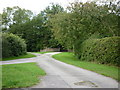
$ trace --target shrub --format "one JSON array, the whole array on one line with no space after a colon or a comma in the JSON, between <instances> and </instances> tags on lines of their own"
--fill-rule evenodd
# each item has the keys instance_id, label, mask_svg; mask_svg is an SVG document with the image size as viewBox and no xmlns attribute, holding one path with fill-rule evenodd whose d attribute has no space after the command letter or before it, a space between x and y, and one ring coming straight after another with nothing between
<instances>
[{"instance_id":1,"label":"shrub","mask_svg":"<svg viewBox=\"0 0 120 90\"><path fill-rule=\"evenodd\" d=\"M87 61L91 61L95 62L93 61L103 64L112 64L118 66L120 65L119 59L120 61L120 56L118 54L120 51L119 43L120 39L120 37L116 37L118 36L114 37L108 37L100 39L89 39L85 41L81 44L81 53L77 54L82 57L80 59L84 61L84 60Z\"/></svg>"},{"instance_id":2,"label":"shrub","mask_svg":"<svg viewBox=\"0 0 120 90\"><path fill-rule=\"evenodd\" d=\"M15 35L10 33L11 34L7 33L2 33L2 57L4 58L8 57L17 56L21 55L26 54L26 46L25 41L18 36Z\"/></svg>"}]
</instances>

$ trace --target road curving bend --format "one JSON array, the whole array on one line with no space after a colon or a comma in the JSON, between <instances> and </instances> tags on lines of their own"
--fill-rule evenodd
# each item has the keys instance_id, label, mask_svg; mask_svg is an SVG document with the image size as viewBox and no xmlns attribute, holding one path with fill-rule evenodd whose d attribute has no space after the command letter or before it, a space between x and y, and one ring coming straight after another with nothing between
<instances>
[{"instance_id":1,"label":"road curving bend","mask_svg":"<svg viewBox=\"0 0 120 90\"><path fill-rule=\"evenodd\" d=\"M8 61L0 61L1 66L2 65L7 64L26 63L31 62L36 62L38 66L42 68L47 74L47 75L41 78L40 79L40 83L38 83L38 84L28 88L118 88L118 82L115 80L111 78L98 74L94 72L83 69L75 66L64 63L60 61L56 60L51 57L52 55L60 53L61 52L53 52L51 53L42 54L32 53L33 54L37 56L37 57L21 59L12 60Z\"/></svg>"},{"instance_id":2,"label":"road curving bend","mask_svg":"<svg viewBox=\"0 0 120 90\"><path fill-rule=\"evenodd\" d=\"M67 64L57 60L53 59L51 56L55 54L59 53L61 52L52 52L54 53L49 53L38 55L40 54L34 54L37 55L36 60L37 64L43 69L44 69L47 74L47 75L40 79L41 82L36 85L35 85L31 88L118 88L118 82L115 80L111 78L98 74L94 72L83 69L72 65Z\"/></svg>"}]
</instances>

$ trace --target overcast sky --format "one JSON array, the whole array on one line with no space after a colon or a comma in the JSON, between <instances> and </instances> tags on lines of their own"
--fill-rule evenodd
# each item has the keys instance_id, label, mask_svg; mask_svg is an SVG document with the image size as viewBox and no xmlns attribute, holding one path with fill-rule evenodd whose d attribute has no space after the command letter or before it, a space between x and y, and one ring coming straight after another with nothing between
<instances>
[{"instance_id":1,"label":"overcast sky","mask_svg":"<svg viewBox=\"0 0 120 90\"><path fill-rule=\"evenodd\" d=\"M67 7L65 6L69 5L70 2L74 2L76 0L0 0L0 13L2 13L3 9L4 8L8 7L19 6L19 7L27 9L33 11L34 13L38 13L42 10L43 10L49 5L51 4L49 3L57 3L64 7ZM89 0L80 0L78 1L82 1L85 2Z\"/></svg>"}]
</instances>

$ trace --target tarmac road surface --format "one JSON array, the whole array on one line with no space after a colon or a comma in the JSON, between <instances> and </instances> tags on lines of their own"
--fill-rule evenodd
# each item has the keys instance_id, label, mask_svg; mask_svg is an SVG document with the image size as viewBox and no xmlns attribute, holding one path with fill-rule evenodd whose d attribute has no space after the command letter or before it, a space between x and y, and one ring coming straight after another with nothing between
<instances>
[{"instance_id":1,"label":"tarmac road surface","mask_svg":"<svg viewBox=\"0 0 120 90\"><path fill-rule=\"evenodd\" d=\"M1 65L6 64L12 64L21 63L36 62L38 66L42 68L47 74L46 76L42 77L40 77L40 83L38 83L38 84L28 88L118 88L118 82L115 80L111 78L98 74L94 72L83 69L75 66L64 63L54 59L51 57L52 55L60 53L61 52L53 52L51 53L42 54L32 53L33 54L37 56L37 57L21 59L12 60L8 61L0 61L0 63Z\"/></svg>"},{"instance_id":2,"label":"tarmac road surface","mask_svg":"<svg viewBox=\"0 0 120 90\"><path fill-rule=\"evenodd\" d=\"M40 54L34 54L37 55L36 60L37 64L48 74L40 79L40 83L37 83L39 84L33 86L32 88L118 88L118 82L115 80L111 78L98 74L94 72L83 69L78 67L61 62L56 60L51 57L53 55L58 53L60 52L52 52L54 53L49 53L38 55Z\"/></svg>"}]
</instances>

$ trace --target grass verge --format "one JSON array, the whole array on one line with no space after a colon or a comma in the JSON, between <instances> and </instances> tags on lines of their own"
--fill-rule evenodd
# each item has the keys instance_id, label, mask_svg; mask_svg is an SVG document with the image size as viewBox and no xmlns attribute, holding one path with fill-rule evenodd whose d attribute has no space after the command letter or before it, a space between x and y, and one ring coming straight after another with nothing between
<instances>
[{"instance_id":1,"label":"grass verge","mask_svg":"<svg viewBox=\"0 0 120 90\"><path fill-rule=\"evenodd\" d=\"M17 59L28 58L35 57L37 56L30 53L25 54L27 55L23 55L16 57L12 57L6 58L2 58L2 61L12 60Z\"/></svg>"},{"instance_id":2,"label":"grass verge","mask_svg":"<svg viewBox=\"0 0 120 90\"><path fill-rule=\"evenodd\" d=\"M14 64L6 65L2 65L2 88L18 88L31 86L37 83L38 81L39 83L39 78L37 77L45 75L45 72L40 68L35 64L37 63L23 63L21 64Z\"/></svg>"},{"instance_id":3,"label":"grass verge","mask_svg":"<svg viewBox=\"0 0 120 90\"><path fill-rule=\"evenodd\" d=\"M47 52L32 52L35 53L43 54L47 53L51 53L53 51L49 51Z\"/></svg>"},{"instance_id":4,"label":"grass verge","mask_svg":"<svg viewBox=\"0 0 120 90\"><path fill-rule=\"evenodd\" d=\"M83 68L89 70L93 71L100 74L113 78L119 81L120 81L120 78L118 78L118 72L120 69L119 67L114 66L110 66L101 64L97 64L93 62L80 61L79 59L75 58L74 54L72 53L66 52L62 52L64 53L60 53L52 56L54 58L58 60L72 65Z\"/></svg>"}]
</instances>

